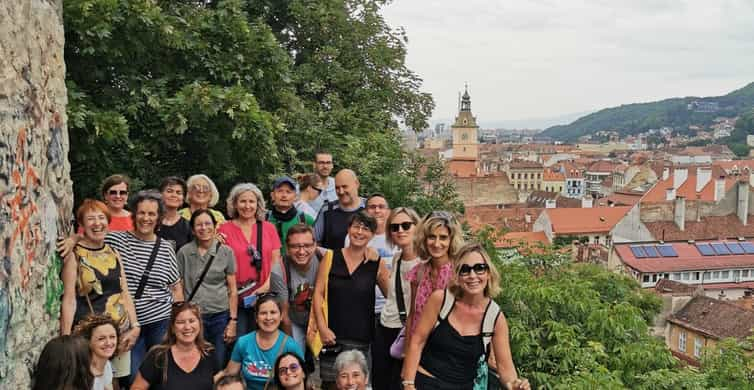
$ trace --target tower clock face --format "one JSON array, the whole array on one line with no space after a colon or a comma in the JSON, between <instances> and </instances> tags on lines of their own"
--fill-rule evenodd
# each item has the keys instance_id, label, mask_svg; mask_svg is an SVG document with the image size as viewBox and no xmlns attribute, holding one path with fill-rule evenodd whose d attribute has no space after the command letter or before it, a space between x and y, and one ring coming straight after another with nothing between
<instances>
[{"instance_id":1,"label":"tower clock face","mask_svg":"<svg viewBox=\"0 0 754 390\"><path fill-rule=\"evenodd\" d=\"M468 120L467 119L463 119L463 123L464 125L468 124Z\"/></svg>"}]
</instances>

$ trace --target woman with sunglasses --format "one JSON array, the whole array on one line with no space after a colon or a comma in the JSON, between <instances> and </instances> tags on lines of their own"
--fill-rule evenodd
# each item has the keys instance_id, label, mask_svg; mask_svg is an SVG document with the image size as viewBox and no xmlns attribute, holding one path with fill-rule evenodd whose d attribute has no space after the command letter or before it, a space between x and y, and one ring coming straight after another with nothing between
<instances>
[{"instance_id":1,"label":"woman with sunglasses","mask_svg":"<svg viewBox=\"0 0 754 390\"><path fill-rule=\"evenodd\" d=\"M374 337L375 316L374 312L375 302L375 285L385 294L387 290L389 272L386 265L373 250L369 251L368 245L378 227L375 218L367 214L365 210L360 210L351 217L348 229L349 246L334 252L331 265L328 272L327 267L319 267L313 300L315 318L322 342L325 346L320 354L320 374L323 389L334 389L336 380L335 359L338 352L355 349L367 354ZM327 318L323 309L325 299L327 299ZM325 296L325 286L327 282L327 296Z\"/></svg>"},{"instance_id":2,"label":"woman with sunglasses","mask_svg":"<svg viewBox=\"0 0 754 390\"><path fill-rule=\"evenodd\" d=\"M116 378L127 377L131 374L130 359L130 350L135 344L140 335L140 327L133 301L129 290L123 263L117 251L105 242L110 218L109 209L103 202L86 198L79 207L76 216L83 230L77 244L65 257L62 274L63 292L60 321L60 334L65 335L70 334L73 328L89 314L108 314L118 326L121 336L119 354L113 361Z\"/></svg>"},{"instance_id":3,"label":"woman with sunglasses","mask_svg":"<svg viewBox=\"0 0 754 390\"><path fill-rule=\"evenodd\" d=\"M400 373L402 365L402 359L393 358L390 353L391 346L401 332L406 320L411 300L411 285L408 279L408 273L419 262L419 258L414 247L414 237L419 218L416 212L410 208L398 207L391 212L386 221L388 232L386 239L387 245L398 247L398 251L394 253L392 260L391 273L388 280L388 288L387 299L381 313L375 334L375 341L372 345L372 354L373 372L381 373L372 377L373 387L376 390L400 389ZM400 291L396 283L400 277Z\"/></svg>"},{"instance_id":4,"label":"woman with sunglasses","mask_svg":"<svg viewBox=\"0 0 754 390\"><path fill-rule=\"evenodd\" d=\"M239 338L235 345L229 362L225 369L216 375L216 379L226 375L236 375L241 372L246 382L248 390L263 390L271 380L273 367L277 358L286 353L292 353L303 359L303 353L293 338L279 330L282 317L281 310L281 304L277 299L277 294L267 293L259 295L255 305L256 319L259 329Z\"/></svg>"},{"instance_id":5,"label":"woman with sunglasses","mask_svg":"<svg viewBox=\"0 0 754 390\"><path fill-rule=\"evenodd\" d=\"M293 353L284 353L277 358L274 367L274 375L273 382L278 390L314 390L312 385L307 386L307 376L304 368L304 361L297 355Z\"/></svg>"},{"instance_id":6,"label":"woman with sunglasses","mask_svg":"<svg viewBox=\"0 0 754 390\"><path fill-rule=\"evenodd\" d=\"M228 246L232 249L236 259L236 276L239 297L237 333L241 336L246 334L256 328L253 306L257 294L269 291L271 269L273 264L279 263L281 259L281 243L275 226L265 220L266 212L264 199L262 193L257 186L251 183L239 183L232 188L227 199L227 211L232 220L219 226L218 231Z\"/></svg>"},{"instance_id":7,"label":"woman with sunglasses","mask_svg":"<svg viewBox=\"0 0 754 390\"><path fill-rule=\"evenodd\" d=\"M212 345L204 340L200 310L198 306L189 302L180 301L173 304L171 312L170 323L165 340L160 344L151 349L140 367L133 384L130 390L144 390L148 389L169 390L213 390L213 377L218 371Z\"/></svg>"},{"instance_id":8,"label":"woman with sunglasses","mask_svg":"<svg viewBox=\"0 0 754 390\"><path fill-rule=\"evenodd\" d=\"M495 367L507 389L516 390L529 390L528 380L518 378L511 354L507 321L497 305L492 299L500 293L499 276L488 255L480 245L474 243L462 247L458 252L459 259L454 266L454 275L447 290L433 292L426 304L409 344L404 364L403 388L425 390L472 389L475 383L479 384L481 376L486 378L487 361L492 353L497 357ZM484 334L488 319L493 334L485 340Z\"/></svg>"},{"instance_id":9,"label":"woman with sunglasses","mask_svg":"<svg viewBox=\"0 0 754 390\"><path fill-rule=\"evenodd\" d=\"M107 177L103 182L101 188L101 193L110 214L110 221L108 227L110 231L130 231L133 227L131 213L125 207L128 200L130 181L128 177L124 175L117 174Z\"/></svg>"},{"instance_id":10,"label":"woman with sunglasses","mask_svg":"<svg viewBox=\"0 0 754 390\"><path fill-rule=\"evenodd\" d=\"M201 174L196 174L189 177L186 183L188 190L186 197L186 202L189 206L178 211L184 219L189 220L193 212L199 209L208 209L213 215L219 225L226 221L222 213L216 210L212 209L219 201L219 192L215 184L207 175Z\"/></svg>"},{"instance_id":11,"label":"woman with sunglasses","mask_svg":"<svg viewBox=\"0 0 754 390\"><path fill-rule=\"evenodd\" d=\"M317 204L316 200L318 199L322 191L319 187L319 180L317 174L306 174L304 175L300 175L297 179L299 186L299 200L296 204L296 207L300 210L306 213L311 213L312 217L317 218L317 212L314 208Z\"/></svg>"},{"instance_id":12,"label":"woman with sunglasses","mask_svg":"<svg viewBox=\"0 0 754 390\"><path fill-rule=\"evenodd\" d=\"M194 240L183 246L177 255L177 265L184 284L184 296L201 308L204 333L204 338L213 345L218 368L226 364L226 343L231 343L236 336L238 298L236 286L236 261L232 249L216 240L216 222L212 213L205 209L199 209L193 213L190 223L193 232Z\"/></svg>"},{"instance_id":13,"label":"woman with sunglasses","mask_svg":"<svg viewBox=\"0 0 754 390\"><path fill-rule=\"evenodd\" d=\"M410 310L406 324L406 335L405 346L409 343L425 304L432 293L437 290L445 290L452 277L452 264L456 257L456 253L464 244L462 229L460 225L451 214L445 211L435 211L426 216L417 229L414 244L420 258L425 260L414 267L408 274L408 279L411 284L411 299Z\"/></svg>"}]
</instances>

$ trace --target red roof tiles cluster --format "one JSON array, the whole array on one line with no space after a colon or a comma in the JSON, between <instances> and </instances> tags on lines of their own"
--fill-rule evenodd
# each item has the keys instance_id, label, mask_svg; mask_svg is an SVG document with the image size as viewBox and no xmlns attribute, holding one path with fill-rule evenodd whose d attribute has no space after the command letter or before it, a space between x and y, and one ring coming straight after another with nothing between
<instances>
[{"instance_id":1,"label":"red roof tiles cluster","mask_svg":"<svg viewBox=\"0 0 754 390\"><path fill-rule=\"evenodd\" d=\"M597 208L579 208L547 209L544 211L549 218L553 233L562 235L571 234L606 233L610 231L625 215L632 207L599 207Z\"/></svg>"},{"instance_id":2,"label":"red roof tiles cluster","mask_svg":"<svg viewBox=\"0 0 754 390\"><path fill-rule=\"evenodd\" d=\"M698 296L693 298L678 312L668 317L668 321L677 325L699 332L716 339L721 339L731 337L741 340L752 335L752 326L754 326L754 311L745 309L733 303L704 296Z\"/></svg>"}]
</instances>

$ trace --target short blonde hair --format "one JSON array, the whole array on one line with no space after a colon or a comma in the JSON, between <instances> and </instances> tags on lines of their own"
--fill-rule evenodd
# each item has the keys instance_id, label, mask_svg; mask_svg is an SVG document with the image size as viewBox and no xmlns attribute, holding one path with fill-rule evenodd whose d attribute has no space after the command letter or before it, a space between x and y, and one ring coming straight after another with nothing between
<instances>
[{"instance_id":1,"label":"short blonde hair","mask_svg":"<svg viewBox=\"0 0 754 390\"><path fill-rule=\"evenodd\" d=\"M463 292L459 285L460 272L460 268L462 264L462 259L467 255L473 253L478 253L489 267L487 285L485 286L484 293L486 297L494 298L500 294L501 290L499 285L500 281L500 275L495 265L486 251L479 243L472 242L466 244L458 250L456 259L453 262L453 278L450 279L448 286L449 291L456 297L461 297Z\"/></svg>"},{"instance_id":2,"label":"short blonde hair","mask_svg":"<svg viewBox=\"0 0 754 390\"><path fill-rule=\"evenodd\" d=\"M191 204L190 200L191 188L194 183L199 180L203 180L207 182L210 188L211 194L212 194L209 202L208 207L214 207L219 201L219 192L215 184L207 175L203 174L197 174L190 176L186 182L187 191L186 194L186 203Z\"/></svg>"},{"instance_id":3,"label":"short blonde hair","mask_svg":"<svg viewBox=\"0 0 754 390\"><path fill-rule=\"evenodd\" d=\"M259 221L264 221L267 212L263 195L260 189L254 183L239 183L232 188L226 202L226 209L230 218L236 218L238 215L236 208L236 203L241 194L248 192L252 192L255 196L257 201L256 220Z\"/></svg>"},{"instance_id":4,"label":"short blonde hair","mask_svg":"<svg viewBox=\"0 0 754 390\"><path fill-rule=\"evenodd\" d=\"M413 209L406 207L398 207L392 210L386 221L386 226L387 230L386 239L388 246L394 246L390 230L389 231L390 225L396 217L400 214L405 214L414 224L416 228L414 231L414 235L416 235L420 218L417 213Z\"/></svg>"},{"instance_id":5,"label":"short blonde hair","mask_svg":"<svg viewBox=\"0 0 754 390\"><path fill-rule=\"evenodd\" d=\"M428 236L435 230L440 227L445 227L449 230L450 240L450 244L448 250L448 255L451 260L455 259L457 251L464 245L463 233L460 225L454 217L450 213L443 211L435 211L426 216L417 228L415 239L415 247L420 258L426 260L431 260L431 257L426 247L426 241Z\"/></svg>"}]
</instances>

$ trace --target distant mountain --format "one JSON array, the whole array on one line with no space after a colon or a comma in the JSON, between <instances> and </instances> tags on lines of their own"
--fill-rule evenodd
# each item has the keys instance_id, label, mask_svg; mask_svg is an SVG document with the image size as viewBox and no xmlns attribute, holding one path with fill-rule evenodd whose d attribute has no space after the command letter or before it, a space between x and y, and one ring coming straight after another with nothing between
<instances>
[{"instance_id":1,"label":"distant mountain","mask_svg":"<svg viewBox=\"0 0 754 390\"><path fill-rule=\"evenodd\" d=\"M636 134L654 128L659 128L667 126L677 129L685 129L690 125L697 125L706 126L713 123L714 118L722 116L729 117L735 117L754 107L754 82L723 96L713 97L695 97L673 98L655 102L630 104L604 109L582 117L570 124L554 126L547 129L540 134L552 137L558 140L571 141L585 135L590 135L602 130L612 130L617 131L622 135Z\"/></svg>"},{"instance_id":2,"label":"distant mountain","mask_svg":"<svg viewBox=\"0 0 754 390\"><path fill-rule=\"evenodd\" d=\"M570 123L579 118L590 113L590 111L567 114L551 117L506 120L500 120L484 118L479 118L479 124L482 129L544 129L552 126ZM436 123L444 123L448 125L452 124L455 119L449 118L442 118L430 121L433 128Z\"/></svg>"}]
</instances>

